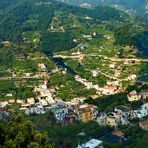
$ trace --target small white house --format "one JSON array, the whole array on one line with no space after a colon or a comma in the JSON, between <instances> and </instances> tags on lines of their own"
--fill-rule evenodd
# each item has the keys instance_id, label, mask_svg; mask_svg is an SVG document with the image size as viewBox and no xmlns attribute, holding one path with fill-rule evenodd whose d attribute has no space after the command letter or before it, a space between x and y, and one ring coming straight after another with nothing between
<instances>
[{"instance_id":1,"label":"small white house","mask_svg":"<svg viewBox=\"0 0 148 148\"><path fill-rule=\"evenodd\" d=\"M99 71L97 70L92 70L92 73L93 77L97 77L99 73Z\"/></svg>"},{"instance_id":2,"label":"small white house","mask_svg":"<svg viewBox=\"0 0 148 148\"><path fill-rule=\"evenodd\" d=\"M92 139L90 140L84 144L80 145L79 144L77 148L103 148L103 141L101 141L96 139Z\"/></svg>"},{"instance_id":3,"label":"small white house","mask_svg":"<svg viewBox=\"0 0 148 148\"><path fill-rule=\"evenodd\" d=\"M133 111L132 116L134 118L140 118L140 119L148 115L148 103L146 103L142 105L140 109L136 110Z\"/></svg>"},{"instance_id":4,"label":"small white house","mask_svg":"<svg viewBox=\"0 0 148 148\"><path fill-rule=\"evenodd\" d=\"M109 67L110 68L114 69L116 65L113 63L114 64L110 64Z\"/></svg>"},{"instance_id":5,"label":"small white house","mask_svg":"<svg viewBox=\"0 0 148 148\"><path fill-rule=\"evenodd\" d=\"M140 114L141 112L142 117L144 117L148 115L148 103L146 103L142 105L141 108L140 110L139 108Z\"/></svg>"},{"instance_id":6,"label":"small white house","mask_svg":"<svg viewBox=\"0 0 148 148\"><path fill-rule=\"evenodd\" d=\"M57 107L53 109L54 114L55 118L59 121L63 121L63 119L64 119L67 114L68 116L68 108L64 106L57 106Z\"/></svg>"}]
</instances>

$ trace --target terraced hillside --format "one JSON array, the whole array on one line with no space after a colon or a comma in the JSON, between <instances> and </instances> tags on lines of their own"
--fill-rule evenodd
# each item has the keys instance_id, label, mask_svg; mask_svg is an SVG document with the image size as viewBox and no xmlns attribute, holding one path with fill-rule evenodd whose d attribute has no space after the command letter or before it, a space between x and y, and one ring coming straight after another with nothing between
<instances>
[{"instance_id":1,"label":"terraced hillside","mask_svg":"<svg viewBox=\"0 0 148 148\"><path fill-rule=\"evenodd\" d=\"M20 113L25 114L25 119L20 115L9 122L7 127L7 121L0 125L1 132L0 133L0 144L4 147L45 147L49 143L49 147L66 148L70 148L77 147L79 143L84 143L91 138L96 138L104 141L104 148L126 147L139 148L139 145L147 146L147 131L145 131L138 126L139 120L137 117L146 117L145 107L140 105L147 103L147 99L130 102L127 97L136 92L136 100L141 92L147 92L148 86L148 25L146 20L105 5L101 6L85 8L69 5L53 0L0 0L0 121L2 117L1 112L8 111L12 115ZM124 146L124 142L113 144L105 140L108 134L112 134L114 128L107 125L100 126L97 119L101 116L112 117L113 112L117 115L114 111L116 106L129 110L133 110L134 118L125 116L125 126L120 121L118 129L125 133L128 145ZM24 123L25 120L32 120L35 129L47 132L43 135L33 130L33 126L30 122ZM83 122L80 118L83 109L86 114L88 122ZM143 115L139 115L139 108L145 109ZM122 113L118 115L117 119L121 118ZM59 113L64 116L59 118ZM31 134L28 140L28 133L32 133ZM65 109L65 115L62 114Z\"/></svg>"},{"instance_id":2,"label":"terraced hillside","mask_svg":"<svg viewBox=\"0 0 148 148\"><path fill-rule=\"evenodd\" d=\"M119 9L124 10L128 12L132 13L146 17L148 17L148 5L147 0L58 0L72 5L78 5L80 6L87 3L88 4L92 6L93 7L95 7L101 5L107 5L115 7ZM89 5L85 5L83 6L87 6Z\"/></svg>"},{"instance_id":3,"label":"terraced hillside","mask_svg":"<svg viewBox=\"0 0 148 148\"><path fill-rule=\"evenodd\" d=\"M16 90L18 89L21 79L28 79L31 81L38 79L39 82L45 78L50 79L49 86L58 89L55 93L55 97L59 97L63 99L71 99L78 96L96 95L96 87L105 87L108 81L120 81L122 91L135 81L147 81L144 77L147 72L147 60L139 57L144 53L147 53L147 41L145 40L147 37L147 27L146 22L139 20L138 21L133 17L113 8L106 6L100 6L93 9L88 9L71 6L51 0L38 1L40 0L25 0L18 3L18 1L2 1L3 6L3 10L1 10L1 17L3 18L0 23L0 39L1 37L0 55L1 71L0 73L2 85L6 83L6 88L1 90L2 96L10 91L13 93L12 97L17 96ZM90 90L85 88L86 86L75 78L75 75L79 75L81 78L85 79L94 85ZM25 84L28 89L23 89L28 92L21 98L24 98L33 90L28 88L30 86L30 82L26 80ZM44 63L46 67L45 71L41 72L38 66L40 63ZM10 86L13 82L14 89L12 91ZM31 92L29 96L35 96ZM142 66L145 70L141 71ZM57 72L53 72L58 68Z\"/></svg>"}]
</instances>

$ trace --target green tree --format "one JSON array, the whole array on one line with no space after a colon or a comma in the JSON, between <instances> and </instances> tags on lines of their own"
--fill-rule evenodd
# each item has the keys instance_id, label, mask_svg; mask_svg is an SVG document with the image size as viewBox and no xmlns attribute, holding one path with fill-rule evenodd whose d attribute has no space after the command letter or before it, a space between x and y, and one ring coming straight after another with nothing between
<instances>
[{"instance_id":1,"label":"green tree","mask_svg":"<svg viewBox=\"0 0 148 148\"><path fill-rule=\"evenodd\" d=\"M39 148L39 144L35 142L31 142L28 146L28 148Z\"/></svg>"},{"instance_id":2,"label":"green tree","mask_svg":"<svg viewBox=\"0 0 148 148\"><path fill-rule=\"evenodd\" d=\"M15 141L14 142L11 138L10 140L7 140L4 145L5 148L16 148L17 147Z\"/></svg>"},{"instance_id":3,"label":"green tree","mask_svg":"<svg viewBox=\"0 0 148 148\"><path fill-rule=\"evenodd\" d=\"M52 143L48 142L48 137L46 131L45 133L37 131L33 129L33 126L31 121L24 121L24 118L22 114L19 114L19 115L12 117L10 121L7 124L6 122L4 127L4 123L0 123L0 147L9 148L16 148L14 147L20 148L25 147L34 148L50 146L54 146ZM1 141L2 140L4 141Z\"/></svg>"},{"instance_id":4,"label":"green tree","mask_svg":"<svg viewBox=\"0 0 148 148\"><path fill-rule=\"evenodd\" d=\"M18 134L16 136L15 141L17 146L20 147L21 147L21 145L25 140L23 135L22 132L18 132Z\"/></svg>"}]
</instances>

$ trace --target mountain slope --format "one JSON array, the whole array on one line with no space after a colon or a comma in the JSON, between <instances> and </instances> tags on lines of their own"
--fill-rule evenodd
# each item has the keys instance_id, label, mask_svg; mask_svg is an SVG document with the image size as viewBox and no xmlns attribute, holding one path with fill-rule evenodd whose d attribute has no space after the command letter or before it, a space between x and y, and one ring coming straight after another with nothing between
<instances>
[{"instance_id":1,"label":"mountain slope","mask_svg":"<svg viewBox=\"0 0 148 148\"><path fill-rule=\"evenodd\" d=\"M124 9L136 14L139 15L143 16L148 17L148 4L147 0L58 0L69 4L80 5L83 3L87 3L94 7L98 5L107 5L114 6L120 9Z\"/></svg>"},{"instance_id":2,"label":"mountain slope","mask_svg":"<svg viewBox=\"0 0 148 148\"><path fill-rule=\"evenodd\" d=\"M69 14L73 14L79 16L88 16L94 18L92 19L107 20L112 19L120 21L124 20L125 15L119 11L113 8L107 7L99 7L93 10L90 10L82 9L78 7L70 6L50 0L43 1L37 0L25 0L21 2L21 3L16 0L14 0L14 3L8 3L8 6L3 7L3 8L5 12L0 15L1 19L0 24L0 38L4 40L16 41L20 42L24 40L22 34L26 34L24 33L34 31L39 32L41 36L49 29L52 19L54 19L54 12L59 11L65 12L65 13ZM73 28L70 33L68 29L64 31L66 34L68 30L69 34L73 33ZM65 40L67 40L66 37L65 35ZM5 4L4 1L3 4ZM10 7L11 4L11 9Z\"/></svg>"},{"instance_id":3,"label":"mountain slope","mask_svg":"<svg viewBox=\"0 0 148 148\"><path fill-rule=\"evenodd\" d=\"M7 0L8 1L1 0L2 4L2 9L0 17L1 17L0 26L0 40L8 40L13 42L20 43L30 44L30 46L34 46L45 51L59 51L71 49L77 45L77 43L72 41L78 37L78 31L80 26L84 26L81 24L90 25L95 25L98 23L105 21L108 23L108 27L113 30L131 23L132 24L139 25L144 29L142 34L142 29L138 30L130 29L132 30L131 34L133 34L137 37L132 36L131 44L139 47L139 38L135 34L139 34L147 35L146 31L144 26L140 20L135 21L135 19L120 11L114 8L106 6L99 6L92 9L88 9L82 8L76 6L72 6L52 0L46 0L42 1L38 0L26 0L22 1L14 0L13 1ZM147 44L144 44L144 48L143 45L140 45L145 52L147 49ZM121 40L127 40L123 33L119 33L122 34ZM89 24L85 24L86 18L90 18ZM116 43L122 43L118 41L118 34ZM36 35L36 39L32 38ZM27 39L32 39L32 42ZM129 44L125 41L122 41L125 43ZM6 13L2 13L3 10ZM108 1L111 3L112 1Z\"/></svg>"},{"instance_id":4,"label":"mountain slope","mask_svg":"<svg viewBox=\"0 0 148 148\"><path fill-rule=\"evenodd\" d=\"M0 15L0 99L0 105L4 105L8 103L8 109L14 113L16 113L28 111L28 107L36 106L35 103L40 101L46 106L50 106L53 102L61 99L65 101L72 101L63 104L76 103L76 109L80 105L87 103L96 105L98 111L108 113L113 111L116 106L121 105L125 105L134 109L141 107L142 101L132 103L128 101L127 93L135 90L139 93L142 90L146 90L148 79L148 60L143 56L148 57L148 24L143 20L132 15L128 15L122 11L108 6L99 6L89 9L69 5L52 0L0 0L1 4ZM56 122L55 118L51 112L46 113L48 114L39 115L25 116L26 120L32 120L37 130L48 131L49 141L55 143L55 147L65 147L69 148L76 147L80 142L84 143L90 137L104 137L102 133L112 132L111 128L98 126L98 123L92 122L85 124L75 121L71 124L64 126L64 122ZM16 129L21 128L22 134L15 134L15 127L12 121L7 130L0 124L0 144L4 145L9 144L5 147L15 147L16 140L19 147L45 147L47 134L43 135L35 132L30 132L31 137L27 136L26 129L32 129L32 125L24 127L21 121L17 119L21 125L16 127ZM137 132L137 128L133 127L134 131L125 129L126 133L130 133L128 138L132 139L130 147L135 147L136 142L141 138L141 130ZM78 136L81 131L86 134L82 138ZM76 116L77 121L77 115L70 110L70 116ZM111 145L111 147L121 147L116 145ZM31 141L38 142L30 144ZM135 130L137 134L134 137ZM13 127L11 131L11 123ZM10 139L5 143L6 139Z\"/></svg>"},{"instance_id":5,"label":"mountain slope","mask_svg":"<svg viewBox=\"0 0 148 148\"><path fill-rule=\"evenodd\" d=\"M77 32L78 26L73 22L73 24L70 22L74 21L79 22L83 22L85 17L91 18L90 22L92 24L96 22L105 21L109 22L110 21L116 22L116 24L107 24L111 27L116 28L120 27L125 26L124 24L136 23L142 24L140 20L136 22L133 18L122 12L114 8L106 6L99 6L92 9L88 9L82 8L76 6L72 6L52 0L46 0L42 1L38 0L26 0L22 1L14 0L12 1L8 0L6 1L2 0L1 10L0 32L0 38L3 40L7 40L15 42L21 43L25 42L33 45L46 51L56 51L67 50L72 48L76 46L76 43L72 40L77 37ZM133 36L132 44L139 47L139 40ZM27 38L33 38L34 35L37 38L30 42ZM114 3L114 1L100 1L103 3ZM145 52L146 48L141 45L140 46ZM54 29L55 25L60 29ZM141 36L141 32L136 32L138 34ZM118 41L118 36L116 43L122 43ZM124 1L124 4L127 4L127 1ZM57 19L57 13L60 16ZM132 29L132 35L134 31L135 33L134 29ZM121 38L124 40L124 34ZM117 1L120 3L122 1ZM142 34L145 35L145 33Z\"/></svg>"}]
</instances>

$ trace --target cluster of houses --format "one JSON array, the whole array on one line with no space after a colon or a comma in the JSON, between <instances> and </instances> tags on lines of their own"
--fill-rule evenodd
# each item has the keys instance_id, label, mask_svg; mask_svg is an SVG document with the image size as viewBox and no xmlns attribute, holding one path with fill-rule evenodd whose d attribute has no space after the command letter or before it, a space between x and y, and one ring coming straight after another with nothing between
<instances>
[{"instance_id":1,"label":"cluster of houses","mask_svg":"<svg viewBox=\"0 0 148 148\"><path fill-rule=\"evenodd\" d=\"M19 110L22 111L26 111L27 109L37 105L38 106L36 103L39 102L44 106L47 106L54 103L55 102L52 96L52 93L55 91L52 89L48 89L47 86L47 81L45 81L44 84L42 84L34 88L34 92L38 94L39 95L35 98L26 98L25 100L17 99L18 100L14 99L9 99L8 101L4 101L0 102L0 107L4 108L5 107L14 104L12 103L16 103L20 105L20 106Z\"/></svg>"},{"instance_id":2,"label":"cluster of houses","mask_svg":"<svg viewBox=\"0 0 148 148\"><path fill-rule=\"evenodd\" d=\"M77 148L102 148L104 147L103 144L104 141L108 142L112 144L116 143L120 143L118 142L125 144L123 145L127 145L131 142L130 141L125 135L122 131L116 129L112 131L110 131L107 133L105 133L103 137L101 135L101 140L95 139L94 138L89 140L89 141L86 142L78 145ZM85 133L82 134L85 135Z\"/></svg>"},{"instance_id":3,"label":"cluster of houses","mask_svg":"<svg viewBox=\"0 0 148 148\"><path fill-rule=\"evenodd\" d=\"M130 119L138 118L141 119L144 117L148 116L148 103L144 103L139 109L135 110L133 110L128 107L121 105L115 107L114 111L106 114L107 113L98 113L98 108L94 105L84 103L85 98L75 98L69 101L64 101L60 99L53 99L52 93L53 94L55 90L53 89L48 89L47 85L47 81L45 81L44 84L39 85L34 88L34 92L38 94L37 98L36 99L32 98L29 98L25 100L19 100L12 99L8 101L6 101L0 102L0 106L2 109L9 105L13 103L17 103L20 104L20 111L24 111L26 115L35 114L44 114L49 111L53 112L53 113L55 117L58 122L67 123L75 121L73 120L78 120L84 123L87 123L88 121L95 120L100 124L98 125L108 125L114 127L115 127L122 124L126 125L130 124ZM139 94L135 91L130 92L127 96L130 102L131 101L135 101L139 100L139 98L147 99L148 97L148 90L144 90ZM76 76L76 80L83 81L85 85L89 85L90 86L91 84L83 79L79 78L81 77ZM115 86L119 84L117 80L113 82L108 82L107 81L108 85ZM147 129L146 124L148 122L142 122L138 124L142 127L144 125L145 125L144 129ZM6 112L1 111L1 117L3 112L7 116Z\"/></svg>"},{"instance_id":4,"label":"cluster of houses","mask_svg":"<svg viewBox=\"0 0 148 148\"><path fill-rule=\"evenodd\" d=\"M130 120L136 118L142 119L144 117L148 116L148 103L144 103L140 108L136 110L132 110L132 109L126 106L120 105L115 107L114 112L111 112L107 114L105 113L100 113L98 118L97 119L97 123L98 121L99 125L108 125L112 127L118 127L116 126L123 124L121 125L126 125L130 124Z\"/></svg>"},{"instance_id":5,"label":"cluster of houses","mask_svg":"<svg viewBox=\"0 0 148 148\"><path fill-rule=\"evenodd\" d=\"M46 67L44 63L38 63L38 71L36 75L36 77L44 77L42 78L47 77L48 77L48 72Z\"/></svg>"},{"instance_id":6,"label":"cluster of houses","mask_svg":"<svg viewBox=\"0 0 148 148\"><path fill-rule=\"evenodd\" d=\"M105 113L101 113L98 118L98 114L97 107L93 105L85 104L84 102L85 98L75 98L69 101L65 102L60 99L53 99L52 93L53 94L55 90L53 89L48 89L47 86L47 81L45 81L44 84L39 85L34 88L34 92L38 94L37 98L36 99L32 98L29 98L25 100L16 99L11 99L7 101L0 102L0 106L3 108L14 103L16 103L20 104L20 111L24 111L26 115L33 114L43 114L50 110L54 113L55 116L58 121L62 121L65 119L75 119L80 120L83 122L87 122L90 120L98 119L97 120L100 125L107 124L111 126L116 126L119 124L127 124L129 123L129 119L134 118L142 118L148 115L148 103L143 104L140 109L135 110L131 110L130 108L121 105L116 107L115 108L114 112L106 114ZM129 101L136 101L140 99L144 99L148 98L148 90L144 90L139 93L139 94L135 91L130 92L127 96ZM79 76L75 76L75 78L79 81L83 82L88 88L95 88L99 90L102 88L98 87L89 82L84 79L80 78ZM108 89L110 88L108 87L115 87L119 85L119 81L115 81L111 82L107 82L107 86L102 89ZM44 65L40 64L40 67L45 68Z\"/></svg>"},{"instance_id":7,"label":"cluster of houses","mask_svg":"<svg viewBox=\"0 0 148 148\"><path fill-rule=\"evenodd\" d=\"M117 68L117 67L116 63L112 62L114 63L109 64L109 68L112 69L114 69L114 75L116 79L117 77L117 79L121 76L122 72L122 70ZM135 80L136 80L137 76L138 75L133 74L131 75L130 75L126 78L123 80L130 80L128 81ZM126 59L125 59L124 64L126 65L130 65L128 64L132 61L130 61Z\"/></svg>"},{"instance_id":8,"label":"cluster of houses","mask_svg":"<svg viewBox=\"0 0 148 148\"><path fill-rule=\"evenodd\" d=\"M85 123L92 120L96 119L98 114L98 111L96 106L83 103L85 98L74 98L73 100L66 102L60 99L55 99L53 103L49 105L45 106L43 106L41 102L37 102L33 107L27 109L25 113L25 114L29 115L30 114L44 114L49 111L53 112L55 119L56 117L57 122L66 123L73 122L74 120L78 120L83 122L84 123Z\"/></svg>"},{"instance_id":9,"label":"cluster of houses","mask_svg":"<svg viewBox=\"0 0 148 148\"><path fill-rule=\"evenodd\" d=\"M139 93L135 90L132 91L127 94L128 101L130 102L137 101L143 99L144 100L148 98L148 90L143 90Z\"/></svg>"},{"instance_id":10,"label":"cluster of houses","mask_svg":"<svg viewBox=\"0 0 148 148\"><path fill-rule=\"evenodd\" d=\"M34 88L34 92L39 94L38 95L36 99L32 98L29 98L25 100L19 100L11 99L7 101L0 102L0 107L4 107L11 104L16 102L16 103L20 104L20 111L25 111L25 113L29 115L33 113L38 114L43 114L50 110L53 112L58 121L63 121L65 117L68 118L73 118L81 120L82 122L86 122L90 120L94 120L97 116L98 112L97 111L97 107L93 105L84 104L84 102L85 98L75 98L70 101L65 102L61 100L57 99L53 99L52 94L55 91L52 89L48 89L47 86L47 81L46 81L42 84ZM108 124L111 126L116 126L119 124L128 124L128 119L132 117L133 118L141 118L148 115L147 111L148 109L147 108L148 104L147 103L142 105L140 109L134 111L127 107L121 105L116 107L114 112L107 114L107 115L104 113L99 116L97 120L99 124ZM86 80L78 76L74 77L79 81L80 81L89 88L95 88L99 91L103 91L103 89L115 91L114 89L119 85L119 81L107 82L107 86L103 88L98 88L100 87L94 85ZM127 96L129 101L136 101L142 98L144 99L148 98L148 92L147 90L143 90L139 94L135 91L130 92ZM41 64L40 65L41 68L45 68L45 66Z\"/></svg>"},{"instance_id":11,"label":"cluster of houses","mask_svg":"<svg viewBox=\"0 0 148 148\"><path fill-rule=\"evenodd\" d=\"M76 81L80 82L88 88L86 89L90 89L94 88L95 89L97 94L100 95L111 95L116 94L120 91L119 88L119 81L107 82L107 85L103 87L99 87L99 85L95 85L91 82L89 82L89 81L85 79L80 77L81 76L76 75L75 77ZM94 73L96 74L96 70Z\"/></svg>"},{"instance_id":12,"label":"cluster of houses","mask_svg":"<svg viewBox=\"0 0 148 148\"><path fill-rule=\"evenodd\" d=\"M44 84L42 84L34 88L34 92L39 94L35 99L33 98L29 98L25 100L17 100L16 102L21 105L21 106L20 110L22 111L26 111L29 113L27 114L35 112L36 114L40 114L40 111L39 110L41 109L41 106L47 106L55 102L52 96L52 93L55 91L52 89L48 89L47 86L47 81L45 81ZM38 109L39 107L40 109Z\"/></svg>"},{"instance_id":13,"label":"cluster of houses","mask_svg":"<svg viewBox=\"0 0 148 148\"><path fill-rule=\"evenodd\" d=\"M130 120L135 118L139 118L140 119L139 126L140 127L145 130L148 130L148 119L144 119L143 117L147 117L148 115L148 103L144 103L140 108L136 110L132 110L132 109L126 106L120 105L115 107L113 112L105 113L100 113L98 112L98 108L94 105L84 103L84 102L86 98L75 98L71 100L66 102L60 99L53 99L52 94L54 91L47 88L47 81L45 81L44 84L35 87L34 91L38 93L38 97L37 101L32 98L26 100L28 101L24 103L27 105L24 107L22 102L21 101L23 100L17 100L17 103L21 104L21 108L19 109L24 111L26 115L35 114L44 114L49 111L52 112L57 122L61 123L65 125L66 125L75 121L80 121L84 123L86 123L93 120L97 121L99 125L104 126L104 125L108 125L112 127L116 127L119 125L130 125ZM125 137L123 132L119 131L115 128L115 130L110 133L105 134L103 141L102 141L97 139L91 139L85 143L81 144L78 145L77 148L93 148L97 147L99 148L103 148L103 143L104 139L106 141L110 141L111 143L122 142L128 142L128 141ZM9 116L9 111L5 108L7 107L4 107L0 108L0 120L8 120ZM146 90L140 93L142 98L146 99L148 96L148 94ZM12 99L11 102L13 102Z\"/></svg>"},{"instance_id":14,"label":"cluster of houses","mask_svg":"<svg viewBox=\"0 0 148 148\"><path fill-rule=\"evenodd\" d=\"M46 67L44 63L38 63L38 72L35 73L31 72L19 71L18 69L14 68L16 70L12 72L12 77L16 77L17 79L17 77L26 78L39 78L43 77L41 78L48 77L48 72ZM23 60L24 62L25 58L25 57L22 56L24 55L22 55L16 56L16 59L19 60Z\"/></svg>"},{"instance_id":15,"label":"cluster of houses","mask_svg":"<svg viewBox=\"0 0 148 148\"><path fill-rule=\"evenodd\" d=\"M114 127L115 127L122 124L122 125L126 125L130 124L130 120L136 118L142 119L144 117L148 116L148 103L144 103L140 108L136 110L132 110L132 109L126 106L120 105L115 107L114 111L106 114L107 113L98 113L98 110L96 106L84 103L85 98L75 98L71 100L66 102L60 99L53 99L51 93L47 88L47 82L44 82L46 83L35 88L35 92L40 92L40 97L38 98L38 102L36 102L33 106L26 109L25 114L29 115L34 113L37 114L43 114L49 111L53 112L53 113L55 117L58 122L71 122L74 120L78 120L84 122L82 123L87 123L88 121L95 120L100 124L98 125L108 125ZM148 96L147 90L145 90L141 92L141 96L146 99ZM117 81L116 83L112 83L114 84L118 84ZM45 99L40 99L43 97ZM134 94L136 93L131 93Z\"/></svg>"},{"instance_id":16,"label":"cluster of houses","mask_svg":"<svg viewBox=\"0 0 148 148\"><path fill-rule=\"evenodd\" d=\"M52 96L52 93L55 91L52 89L48 89L47 87L47 83L49 82L45 81L44 84L42 84L34 88L34 92L39 94L36 99L35 101L33 98L32 102L29 98L29 101L27 98L28 103L32 105L27 106L29 107L27 108L25 108L25 113L29 115L30 114L34 113L37 114L42 114L46 112L43 110L47 110L47 112L49 107L48 106L54 103L55 103L55 101Z\"/></svg>"}]
</instances>

